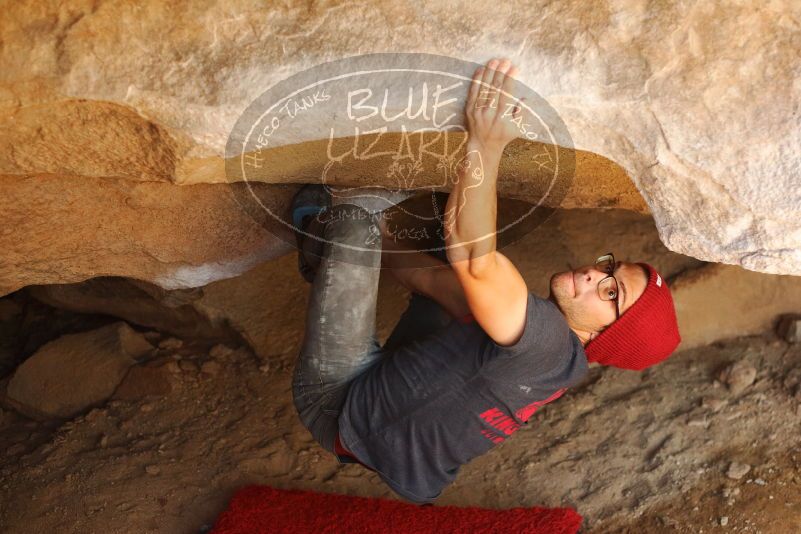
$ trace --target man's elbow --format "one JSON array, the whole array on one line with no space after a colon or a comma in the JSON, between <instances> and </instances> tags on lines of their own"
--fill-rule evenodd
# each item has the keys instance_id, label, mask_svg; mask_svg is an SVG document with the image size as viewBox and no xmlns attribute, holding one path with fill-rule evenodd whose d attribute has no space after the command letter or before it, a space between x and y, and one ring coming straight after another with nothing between
<instances>
[{"instance_id":1,"label":"man's elbow","mask_svg":"<svg viewBox=\"0 0 801 534\"><path fill-rule=\"evenodd\" d=\"M459 269L466 268L470 258L470 253L469 244L463 244L461 239L456 236L452 229L446 228L446 235L445 239L446 251L445 249L446 255L448 261L454 269Z\"/></svg>"},{"instance_id":2,"label":"man's elbow","mask_svg":"<svg viewBox=\"0 0 801 534\"><path fill-rule=\"evenodd\" d=\"M488 273L496 264L495 252L491 252L471 257L470 253L463 252L457 253L447 255L452 269L456 272L459 277L468 276L474 279L481 279L486 277Z\"/></svg>"}]
</instances>

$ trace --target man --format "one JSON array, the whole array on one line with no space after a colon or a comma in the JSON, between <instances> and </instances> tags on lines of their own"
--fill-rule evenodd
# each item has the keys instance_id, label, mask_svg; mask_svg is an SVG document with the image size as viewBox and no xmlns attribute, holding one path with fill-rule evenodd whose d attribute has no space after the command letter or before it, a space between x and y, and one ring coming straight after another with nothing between
<instances>
[{"instance_id":1,"label":"man","mask_svg":"<svg viewBox=\"0 0 801 534\"><path fill-rule=\"evenodd\" d=\"M460 177L450 193L445 211L446 259L421 253L399 254L380 216L381 209L395 202L389 195L384 206L343 195L326 197L321 186L305 186L293 201L293 217L298 228L299 264L305 277L312 282L304 341L294 370L293 397L301 420L320 444L344 463L357 462L374 471L398 494L415 503L432 503L455 478L461 466L507 439L542 405L557 398L586 374L589 361L630 369L642 369L667 357L680 342L671 295L661 276L648 264L617 263L611 255L601 256L595 264L552 275L548 300L532 295L512 262L495 249L497 168L504 148L518 133L509 118L520 113L510 91L516 70L508 60L493 60L475 72L465 109L468 125L467 153ZM375 338L376 297L381 266L387 267L412 293L410 305L382 348Z\"/></svg>"}]
</instances>

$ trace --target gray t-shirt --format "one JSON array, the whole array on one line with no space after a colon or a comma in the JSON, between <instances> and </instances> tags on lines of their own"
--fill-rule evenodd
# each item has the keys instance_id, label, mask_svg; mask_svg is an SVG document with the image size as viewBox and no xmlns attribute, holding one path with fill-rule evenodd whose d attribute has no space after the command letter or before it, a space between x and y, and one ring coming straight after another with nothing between
<instances>
[{"instance_id":1,"label":"gray t-shirt","mask_svg":"<svg viewBox=\"0 0 801 534\"><path fill-rule=\"evenodd\" d=\"M504 347L494 342L476 322L464 323L455 320L431 334L403 345L352 382L339 419L341 440L346 448L377 473L400 496L417 503L432 502L455 479L460 467L504 440L528 420L538 407L558 397L587 373L588 365L581 342L568 326L555 304L529 293L524 332L515 345Z\"/></svg>"}]
</instances>

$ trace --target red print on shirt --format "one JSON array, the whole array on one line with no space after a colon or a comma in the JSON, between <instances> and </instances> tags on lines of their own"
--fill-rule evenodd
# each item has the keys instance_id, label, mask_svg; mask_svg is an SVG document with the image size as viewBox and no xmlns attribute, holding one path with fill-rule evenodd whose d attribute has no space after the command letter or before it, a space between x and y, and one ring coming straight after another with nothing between
<instances>
[{"instance_id":1,"label":"red print on shirt","mask_svg":"<svg viewBox=\"0 0 801 534\"><path fill-rule=\"evenodd\" d=\"M562 388L553 393L553 394L544 400L536 401L518 410L515 415L518 418L525 422L535 413L538 408L560 397L565 392L567 388Z\"/></svg>"},{"instance_id":2,"label":"red print on shirt","mask_svg":"<svg viewBox=\"0 0 801 534\"><path fill-rule=\"evenodd\" d=\"M497 408L493 407L480 414L481 419L499 431L507 436L511 435L519 429L520 425L517 421ZM538 408L560 397L566 391L566 387L558 390L546 399L536 401L520 409L515 412L515 417L525 422L535 413ZM498 433L485 429L480 433L496 444L505 440L505 437Z\"/></svg>"}]
</instances>

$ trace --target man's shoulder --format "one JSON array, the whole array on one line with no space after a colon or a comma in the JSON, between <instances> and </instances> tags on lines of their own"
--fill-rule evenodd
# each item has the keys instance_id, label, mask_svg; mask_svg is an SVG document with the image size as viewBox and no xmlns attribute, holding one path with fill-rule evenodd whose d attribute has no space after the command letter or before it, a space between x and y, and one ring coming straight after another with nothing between
<instances>
[{"instance_id":1,"label":"man's shoulder","mask_svg":"<svg viewBox=\"0 0 801 534\"><path fill-rule=\"evenodd\" d=\"M588 366L583 347L579 339L569 326L563 314L553 302L529 292L527 313L525 329L518 343L509 347L495 346L499 360L512 361L526 369L535 371L541 376L558 376L558 382L575 383L586 373Z\"/></svg>"},{"instance_id":2,"label":"man's shoulder","mask_svg":"<svg viewBox=\"0 0 801 534\"><path fill-rule=\"evenodd\" d=\"M505 355L513 355L528 352L538 347L556 348L560 341L564 345L568 340L567 336L569 329L564 317L553 303L528 291L526 309L526 314L523 331L517 342L511 345L500 345L494 342L492 344L496 350Z\"/></svg>"}]
</instances>

